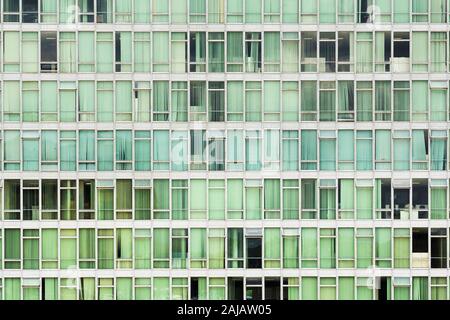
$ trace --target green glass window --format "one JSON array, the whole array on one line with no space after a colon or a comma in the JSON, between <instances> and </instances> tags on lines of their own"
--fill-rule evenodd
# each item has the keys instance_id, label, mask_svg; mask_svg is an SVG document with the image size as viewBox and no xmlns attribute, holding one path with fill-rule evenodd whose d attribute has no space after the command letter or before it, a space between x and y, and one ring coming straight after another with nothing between
<instances>
[{"instance_id":1,"label":"green glass window","mask_svg":"<svg viewBox=\"0 0 450 320\"><path fill-rule=\"evenodd\" d=\"M59 37L59 71L63 73L76 73L76 32L60 32Z\"/></svg>"},{"instance_id":2,"label":"green glass window","mask_svg":"<svg viewBox=\"0 0 450 320\"><path fill-rule=\"evenodd\" d=\"M257 220L262 218L262 190L259 180L247 180L245 187L245 202L246 220Z\"/></svg>"},{"instance_id":3,"label":"green glass window","mask_svg":"<svg viewBox=\"0 0 450 320\"><path fill-rule=\"evenodd\" d=\"M79 133L78 166L79 170L86 171L95 171L95 132L92 130L80 130ZM53 154L49 152L49 157ZM49 148L52 146L50 145L47 147ZM52 160L48 159L47 161ZM56 153L54 156L56 157Z\"/></svg>"},{"instance_id":4,"label":"green glass window","mask_svg":"<svg viewBox=\"0 0 450 320\"><path fill-rule=\"evenodd\" d=\"M336 1L334 0L319 0L320 22L321 23L328 23L328 24L337 22L336 21Z\"/></svg>"},{"instance_id":5,"label":"green glass window","mask_svg":"<svg viewBox=\"0 0 450 320\"><path fill-rule=\"evenodd\" d=\"M439 187L435 186L430 188L430 213L431 219L446 219L447 217L446 211L447 203L447 191L445 187Z\"/></svg>"},{"instance_id":6,"label":"green glass window","mask_svg":"<svg viewBox=\"0 0 450 320\"><path fill-rule=\"evenodd\" d=\"M152 54L153 60L153 72L169 72L169 32L153 32L153 50Z\"/></svg>"},{"instance_id":7,"label":"green glass window","mask_svg":"<svg viewBox=\"0 0 450 320\"><path fill-rule=\"evenodd\" d=\"M243 241L243 228L228 228L227 244L228 260L228 268L242 268L244 264L243 265L244 260Z\"/></svg>"},{"instance_id":8,"label":"green glass window","mask_svg":"<svg viewBox=\"0 0 450 320\"><path fill-rule=\"evenodd\" d=\"M134 229L134 249L135 247L134 256L134 267L137 269L151 269L151 229Z\"/></svg>"},{"instance_id":9,"label":"green glass window","mask_svg":"<svg viewBox=\"0 0 450 320\"><path fill-rule=\"evenodd\" d=\"M4 263L4 269L21 269L21 233L20 229L4 229L4 244L5 248Z\"/></svg>"},{"instance_id":10,"label":"green glass window","mask_svg":"<svg viewBox=\"0 0 450 320\"><path fill-rule=\"evenodd\" d=\"M243 185L243 179L227 179L227 219L243 219L244 204Z\"/></svg>"},{"instance_id":11,"label":"green glass window","mask_svg":"<svg viewBox=\"0 0 450 320\"><path fill-rule=\"evenodd\" d=\"M338 184L339 193L338 197L339 211L339 219L354 219L354 211L355 207L354 202L354 180L350 179L339 179Z\"/></svg>"},{"instance_id":12,"label":"green glass window","mask_svg":"<svg viewBox=\"0 0 450 320\"><path fill-rule=\"evenodd\" d=\"M169 240L170 242L169 235L169 229L160 228L156 228L152 230L154 234L153 249L153 268L169 268Z\"/></svg>"},{"instance_id":13,"label":"green glass window","mask_svg":"<svg viewBox=\"0 0 450 320\"><path fill-rule=\"evenodd\" d=\"M320 116L320 121L336 121L336 82L326 81L328 82L320 82L319 104Z\"/></svg>"},{"instance_id":14,"label":"green glass window","mask_svg":"<svg viewBox=\"0 0 450 320\"><path fill-rule=\"evenodd\" d=\"M137 220L151 220L151 181L147 180L135 180L135 186L134 195L135 199L134 206L135 212L133 217Z\"/></svg>"},{"instance_id":15,"label":"green glass window","mask_svg":"<svg viewBox=\"0 0 450 320\"><path fill-rule=\"evenodd\" d=\"M58 117L58 104L57 81L41 81L41 86L40 88L41 92L40 96L41 114L41 121L57 121Z\"/></svg>"},{"instance_id":16,"label":"green glass window","mask_svg":"<svg viewBox=\"0 0 450 320\"><path fill-rule=\"evenodd\" d=\"M156 0L152 1L152 21L155 23L167 23L169 20L169 1L165 0ZM178 6L174 6L172 7L176 7Z\"/></svg>"},{"instance_id":17,"label":"green glass window","mask_svg":"<svg viewBox=\"0 0 450 320\"><path fill-rule=\"evenodd\" d=\"M117 179L116 182L116 219L132 219L132 180L126 179Z\"/></svg>"},{"instance_id":18,"label":"green glass window","mask_svg":"<svg viewBox=\"0 0 450 320\"><path fill-rule=\"evenodd\" d=\"M394 230L394 268L410 268L410 229L402 229L398 228Z\"/></svg>"},{"instance_id":19,"label":"green glass window","mask_svg":"<svg viewBox=\"0 0 450 320\"><path fill-rule=\"evenodd\" d=\"M290 130L282 130L282 167L283 171L297 171L299 167L299 135L298 131Z\"/></svg>"},{"instance_id":20,"label":"green glass window","mask_svg":"<svg viewBox=\"0 0 450 320\"><path fill-rule=\"evenodd\" d=\"M134 32L134 72L150 72L151 60L150 34L149 32ZM145 0L135 0L141 2L149 4ZM136 10L136 5L135 8Z\"/></svg>"},{"instance_id":21,"label":"green glass window","mask_svg":"<svg viewBox=\"0 0 450 320\"><path fill-rule=\"evenodd\" d=\"M95 233L95 229L87 228L80 228L79 231L79 237L78 241L79 249L79 257L78 261L80 269L95 269L95 244L96 240Z\"/></svg>"},{"instance_id":22,"label":"green glass window","mask_svg":"<svg viewBox=\"0 0 450 320\"><path fill-rule=\"evenodd\" d=\"M76 6L76 1L74 0L62 0L60 1L59 10L59 22L62 24L70 24L75 23L75 21L76 15L74 11Z\"/></svg>"},{"instance_id":23,"label":"green glass window","mask_svg":"<svg viewBox=\"0 0 450 320\"><path fill-rule=\"evenodd\" d=\"M418 0L412 0L412 22L428 22L428 9L429 11L428 5L428 1Z\"/></svg>"},{"instance_id":24,"label":"green glass window","mask_svg":"<svg viewBox=\"0 0 450 320\"><path fill-rule=\"evenodd\" d=\"M207 244L207 240L206 235L207 233L205 228L190 228L190 268L206 268L207 255L206 250Z\"/></svg>"},{"instance_id":25,"label":"green glass window","mask_svg":"<svg viewBox=\"0 0 450 320\"><path fill-rule=\"evenodd\" d=\"M280 7L281 5L279 0L264 0L263 4L264 6L264 22L271 23L281 22L280 21Z\"/></svg>"},{"instance_id":26,"label":"green glass window","mask_svg":"<svg viewBox=\"0 0 450 320\"><path fill-rule=\"evenodd\" d=\"M301 86L301 109L302 121L315 121L317 117L317 81L302 81Z\"/></svg>"},{"instance_id":27,"label":"green glass window","mask_svg":"<svg viewBox=\"0 0 450 320\"><path fill-rule=\"evenodd\" d=\"M116 300L132 300L133 293L132 278L116 278Z\"/></svg>"},{"instance_id":28,"label":"green glass window","mask_svg":"<svg viewBox=\"0 0 450 320\"><path fill-rule=\"evenodd\" d=\"M22 32L22 72L27 73L37 73L39 69L39 59L38 32ZM67 42L63 41L67 39L67 34L73 34L71 33L61 32L60 35L61 40L60 45L60 50L61 72L67 72L67 65L63 63L67 61L68 56L67 51ZM70 48L74 51L76 48Z\"/></svg>"},{"instance_id":29,"label":"green glass window","mask_svg":"<svg viewBox=\"0 0 450 320\"><path fill-rule=\"evenodd\" d=\"M429 101L429 97L428 82L426 81L412 81L412 87L411 92L413 92L413 99L411 99L412 105L412 121L424 121L428 120Z\"/></svg>"},{"instance_id":30,"label":"green glass window","mask_svg":"<svg viewBox=\"0 0 450 320\"><path fill-rule=\"evenodd\" d=\"M256 122L262 120L262 101L261 82L253 81L249 81L245 83L245 121L250 122Z\"/></svg>"},{"instance_id":31,"label":"green glass window","mask_svg":"<svg viewBox=\"0 0 450 320\"><path fill-rule=\"evenodd\" d=\"M76 229L60 229L60 268L63 269L76 268L77 262L77 233Z\"/></svg>"},{"instance_id":32,"label":"green glass window","mask_svg":"<svg viewBox=\"0 0 450 320\"><path fill-rule=\"evenodd\" d=\"M97 268L99 269L114 269L114 229L97 229L97 251L98 249Z\"/></svg>"},{"instance_id":33,"label":"green glass window","mask_svg":"<svg viewBox=\"0 0 450 320\"><path fill-rule=\"evenodd\" d=\"M315 170L317 166L317 159L318 155L317 144L317 130L301 130L301 170Z\"/></svg>"},{"instance_id":34,"label":"green glass window","mask_svg":"<svg viewBox=\"0 0 450 320\"><path fill-rule=\"evenodd\" d=\"M356 234L356 248L357 268L365 268L373 266L373 229L368 229L358 228Z\"/></svg>"},{"instance_id":35,"label":"green glass window","mask_svg":"<svg viewBox=\"0 0 450 320\"><path fill-rule=\"evenodd\" d=\"M174 220L188 220L188 180L172 180L171 183L172 183L171 188L172 197L171 218ZM191 202L191 208L196 205L195 202ZM197 196L191 192L191 193L191 197ZM192 186L192 180L191 182L191 188ZM203 195L205 193L200 193ZM205 200L203 196L204 202ZM196 195L199 196L200 194Z\"/></svg>"},{"instance_id":36,"label":"green glass window","mask_svg":"<svg viewBox=\"0 0 450 320\"><path fill-rule=\"evenodd\" d=\"M280 72L280 57L281 53L280 33L278 32L264 32L264 70L267 72ZM264 0L267 1L269 0Z\"/></svg>"},{"instance_id":37,"label":"green glass window","mask_svg":"<svg viewBox=\"0 0 450 320\"><path fill-rule=\"evenodd\" d=\"M10 122L16 122L20 121L20 81L4 81L3 86L3 110L4 120Z\"/></svg>"},{"instance_id":38,"label":"green glass window","mask_svg":"<svg viewBox=\"0 0 450 320\"><path fill-rule=\"evenodd\" d=\"M206 0L189 0L189 21L192 23L202 23L206 22Z\"/></svg>"},{"instance_id":39,"label":"green glass window","mask_svg":"<svg viewBox=\"0 0 450 320\"><path fill-rule=\"evenodd\" d=\"M335 132L331 131L320 131L319 141L320 157L320 170L332 171L336 170L336 139Z\"/></svg>"},{"instance_id":40,"label":"green glass window","mask_svg":"<svg viewBox=\"0 0 450 320\"><path fill-rule=\"evenodd\" d=\"M227 32L227 72L242 72L243 70L244 57L243 34L242 32ZM233 1L228 1L229 4Z\"/></svg>"},{"instance_id":41,"label":"green glass window","mask_svg":"<svg viewBox=\"0 0 450 320\"><path fill-rule=\"evenodd\" d=\"M80 31L78 34L78 72L94 72L96 60L95 59L95 33L87 31Z\"/></svg>"},{"instance_id":42,"label":"green glass window","mask_svg":"<svg viewBox=\"0 0 450 320\"><path fill-rule=\"evenodd\" d=\"M210 220L225 220L225 181L223 180L210 179L208 182L208 216Z\"/></svg>"},{"instance_id":43,"label":"green glass window","mask_svg":"<svg viewBox=\"0 0 450 320\"><path fill-rule=\"evenodd\" d=\"M115 72L132 72L132 32L115 32Z\"/></svg>"},{"instance_id":44,"label":"green glass window","mask_svg":"<svg viewBox=\"0 0 450 320\"><path fill-rule=\"evenodd\" d=\"M39 137L37 131L22 131L22 150L23 158L22 171L39 171Z\"/></svg>"},{"instance_id":45,"label":"green glass window","mask_svg":"<svg viewBox=\"0 0 450 320\"><path fill-rule=\"evenodd\" d=\"M58 229L42 229L41 234L42 235L41 242L41 265L42 269L58 269Z\"/></svg>"},{"instance_id":46,"label":"green glass window","mask_svg":"<svg viewBox=\"0 0 450 320\"><path fill-rule=\"evenodd\" d=\"M410 117L410 86L409 82L405 81L395 81L394 84L394 121L409 121Z\"/></svg>"},{"instance_id":47,"label":"green glass window","mask_svg":"<svg viewBox=\"0 0 450 320\"><path fill-rule=\"evenodd\" d=\"M225 70L224 61L225 63L224 53L225 55L224 48L224 33L218 32L212 32L208 34L208 62L209 60L208 69L209 72L224 72ZM219 1L215 1L216 4Z\"/></svg>"},{"instance_id":48,"label":"green glass window","mask_svg":"<svg viewBox=\"0 0 450 320\"><path fill-rule=\"evenodd\" d=\"M245 0L245 23L261 23L262 5L262 1Z\"/></svg>"},{"instance_id":49,"label":"green glass window","mask_svg":"<svg viewBox=\"0 0 450 320\"><path fill-rule=\"evenodd\" d=\"M209 229L208 240L208 269L223 269L225 266L225 229Z\"/></svg>"},{"instance_id":50,"label":"green glass window","mask_svg":"<svg viewBox=\"0 0 450 320\"><path fill-rule=\"evenodd\" d=\"M394 18L394 22L397 23L408 23L410 20L410 1L408 0L398 0L393 2Z\"/></svg>"},{"instance_id":51,"label":"green glass window","mask_svg":"<svg viewBox=\"0 0 450 320\"><path fill-rule=\"evenodd\" d=\"M132 170L132 130L117 130L115 138L116 146L116 170Z\"/></svg>"},{"instance_id":52,"label":"green glass window","mask_svg":"<svg viewBox=\"0 0 450 320\"><path fill-rule=\"evenodd\" d=\"M280 268L281 264L281 234L279 228L264 228L264 268Z\"/></svg>"},{"instance_id":53,"label":"green glass window","mask_svg":"<svg viewBox=\"0 0 450 320\"><path fill-rule=\"evenodd\" d=\"M102 220L113 220L114 216L114 202L113 197L114 191L113 186L113 182L107 180L105 181L97 181L97 219Z\"/></svg>"},{"instance_id":54,"label":"green glass window","mask_svg":"<svg viewBox=\"0 0 450 320\"><path fill-rule=\"evenodd\" d=\"M394 170L409 170L410 166L410 131L394 131L393 136L394 163Z\"/></svg>"},{"instance_id":55,"label":"green glass window","mask_svg":"<svg viewBox=\"0 0 450 320\"><path fill-rule=\"evenodd\" d=\"M355 247L354 228L338 228L338 268L354 268L355 263L354 258L355 260Z\"/></svg>"},{"instance_id":56,"label":"green glass window","mask_svg":"<svg viewBox=\"0 0 450 320\"><path fill-rule=\"evenodd\" d=\"M53 0L42 0L41 3L41 22L46 23L55 23L57 20L57 2Z\"/></svg>"},{"instance_id":57,"label":"green glass window","mask_svg":"<svg viewBox=\"0 0 450 320\"><path fill-rule=\"evenodd\" d=\"M151 10L151 6L149 1L143 0L135 0L134 3L134 23L145 24L151 23L150 22Z\"/></svg>"},{"instance_id":58,"label":"green glass window","mask_svg":"<svg viewBox=\"0 0 450 320\"><path fill-rule=\"evenodd\" d=\"M161 179L155 179L153 182L153 211L154 219L169 219L169 180Z\"/></svg>"},{"instance_id":59,"label":"green glass window","mask_svg":"<svg viewBox=\"0 0 450 320\"><path fill-rule=\"evenodd\" d=\"M392 237L391 239L392 233L390 228L375 228L375 261L377 266L383 268L390 268L392 263L391 258L392 260L392 250L391 245Z\"/></svg>"},{"instance_id":60,"label":"green glass window","mask_svg":"<svg viewBox=\"0 0 450 320\"><path fill-rule=\"evenodd\" d=\"M373 34L368 32L356 32L356 71L359 73L367 73L372 72L373 68ZM377 59L379 55L378 53ZM376 48L379 49L379 47ZM384 62L384 56L383 59Z\"/></svg>"},{"instance_id":61,"label":"green glass window","mask_svg":"<svg viewBox=\"0 0 450 320\"><path fill-rule=\"evenodd\" d=\"M317 228L301 228L301 268L317 268L318 264L318 249Z\"/></svg>"},{"instance_id":62,"label":"green glass window","mask_svg":"<svg viewBox=\"0 0 450 320\"><path fill-rule=\"evenodd\" d=\"M353 130L338 130L338 170L353 170L354 166L354 141L355 139Z\"/></svg>"},{"instance_id":63,"label":"green glass window","mask_svg":"<svg viewBox=\"0 0 450 320\"><path fill-rule=\"evenodd\" d=\"M279 219L280 217L281 198L280 181L279 179L265 179L264 182L264 219Z\"/></svg>"},{"instance_id":64,"label":"green glass window","mask_svg":"<svg viewBox=\"0 0 450 320\"><path fill-rule=\"evenodd\" d=\"M283 180L283 219L298 219L299 215L299 202L300 198L299 191L299 180L288 180Z\"/></svg>"},{"instance_id":65,"label":"green glass window","mask_svg":"<svg viewBox=\"0 0 450 320\"><path fill-rule=\"evenodd\" d=\"M283 268L294 268L294 269L299 267L299 238L297 232L297 230L293 229L284 229L283 232Z\"/></svg>"},{"instance_id":66,"label":"green glass window","mask_svg":"<svg viewBox=\"0 0 450 320\"><path fill-rule=\"evenodd\" d=\"M338 280L338 296L339 300L354 300L355 298L355 282L354 277L339 277Z\"/></svg>"},{"instance_id":67,"label":"green glass window","mask_svg":"<svg viewBox=\"0 0 450 320\"><path fill-rule=\"evenodd\" d=\"M96 65L98 73L113 73L113 55L114 57L113 48L113 32L98 32L96 35Z\"/></svg>"},{"instance_id":68,"label":"green glass window","mask_svg":"<svg viewBox=\"0 0 450 320\"><path fill-rule=\"evenodd\" d=\"M116 230L116 269L130 269L134 266L132 262L133 256L132 242L133 240L132 229L128 228L120 228Z\"/></svg>"},{"instance_id":69,"label":"green glass window","mask_svg":"<svg viewBox=\"0 0 450 320\"><path fill-rule=\"evenodd\" d=\"M228 0L227 3L227 22L230 23L242 23L243 21L244 14L243 7L244 0Z\"/></svg>"},{"instance_id":70,"label":"green glass window","mask_svg":"<svg viewBox=\"0 0 450 320\"><path fill-rule=\"evenodd\" d=\"M356 166L357 170L373 170L373 162L372 139L372 131L358 130L356 133Z\"/></svg>"},{"instance_id":71,"label":"green glass window","mask_svg":"<svg viewBox=\"0 0 450 320\"><path fill-rule=\"evenodd\" d=\"M317 16L318 6L317 8L318 1L300 0L300 7L301 21L302 23L306 23L313 24L317 22Z\"/></svg>"},{"instance_id":72,"label":"green glass window","mask_svg":"<svg viewBox=\"0 0 450 320\"><path fill-rule=\"evenodd\" d=\"M325 179L327 180L320 180L319 198L320 202L320 219L324 219L329 220L336 219L336 184L335 180L331 180Z\"/></svg>"},{"instance_id":73,"label":"green glass window","mask_svg":"<svg viewBox=\"0 0 450 320\"><path fill-rule=\"evenodd\" d=\"M3 34L3 72L20 72L20 55L18 54L20 51L20 32L12 31L5 31Z\"/></svg>"},{"instance_id":74,"label":"green glass window","mask_svg":"<svg viewBox=\"0 0 450 320\"><path fill-rule=\"evenodd\" d=\"M375 135L375 170L390 170L391 166L392 157L391 152L391 134L390 130L376 130Z\"/></svg>"},{"instance_id":75,"label":"green glass window","mask_svg":"<svg viewBox=\"0 0 450 320\"><path fill-rule=\"evenodd\" d=\"M297 0L283 0L282 3L282 23L298 23L299 17L299 1Z\"/></svg>"}]
</instances>

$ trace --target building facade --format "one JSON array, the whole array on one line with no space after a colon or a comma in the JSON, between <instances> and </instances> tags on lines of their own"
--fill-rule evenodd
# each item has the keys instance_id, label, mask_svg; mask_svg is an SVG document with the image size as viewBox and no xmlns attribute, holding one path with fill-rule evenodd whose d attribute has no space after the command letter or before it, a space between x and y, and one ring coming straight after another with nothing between
<instances>
[{"instance_id":1,"label":"building facade","mask_svg":"<svg viewBox=\"0 0 450 320\"><path fill-rule=\"evenodd\" d=\"M1 0L0 104L0 298L5 299L392 299L447 299L449 295L449 135L450 1L441 0Z\"/></svg>"}]
</instances>

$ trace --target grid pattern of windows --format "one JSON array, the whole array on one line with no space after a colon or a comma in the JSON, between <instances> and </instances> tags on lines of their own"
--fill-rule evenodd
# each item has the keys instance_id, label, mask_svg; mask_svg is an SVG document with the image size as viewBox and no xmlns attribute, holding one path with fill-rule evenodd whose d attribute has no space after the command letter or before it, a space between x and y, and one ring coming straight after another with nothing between
<instances>
[{"instance_id":1,"label":"grid pattern of windows","mask_svg":"<svg viewBox=\"0 0 450 320\"><path fill-rule=\"evenodd\" d=\"M0 0L0 281L0 299L144 300L149 299L288 299L434 300L450 298L450 151L450 0Z\"/></svg>"}]
</instances>

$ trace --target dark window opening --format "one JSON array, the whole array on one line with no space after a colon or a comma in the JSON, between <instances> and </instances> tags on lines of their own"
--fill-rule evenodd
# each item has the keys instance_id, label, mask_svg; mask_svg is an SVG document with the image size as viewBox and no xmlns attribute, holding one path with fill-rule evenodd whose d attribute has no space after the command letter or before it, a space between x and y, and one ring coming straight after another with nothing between
<instances>
[{"instance_id":1,"label":"dark window opening","mask_svg":"<svg viewBox=\"0 0 450 320\"><path fill-rule=\"evenodd\" d=\"M243 278L228 278L228 299L231 300L243 300Z\"/></svg>"},{"instance_id":2,"label":"dark window opening","mask_svg":"<svg viewBox=\"0 0 450 320\"><path fill-rule=\"evenodd\" d=\"M369 12L368 11L369 6L370 6L372 1L370 0L359 0L358 3L358 22L361 23L366 23L371 22L370 16L371 16Z\"/></svg>"},{"instance_id":3,"label":"dark window opening","mask_svg":"<svg viewBox=\"0 0 450 320\"><path fill-rule=\"evenodd\" d=\"M447 238L446 229L440 228L431 229L431 268L447 268Z\"/></svg>"},{"instance_id":4,"label":"dark window opening","mask_svg":"<svg viewBox=\"0 0 450 320\"><path fill-rule=\"evenodd\" d=\"M265 295L264 299L267 300L280 300L280 278L266 278L264 283L265 287Z\"/></svg>"},{"instance_id":5,"label":"dark window opening","mask_svg":"<svg viewBox=\"0 0 450 320\"><path fill-rule=\"evenodd\" d=\"M388 277L380 277L376 279L378 285L377 288L377 300L384 301L388 300L388 298L390 295L390 282Z\"/></svg>"},{"instance_id":6,"label":"dark window opening","mask_svg":"<svg viewBox=\"0 0 450 320\"><path fill-rule=\"evenodd\" d=\"M108 4L109 0L97 0L97 23L111 23L112 21L112 12L111 14L112 8L107 6L109 5Z\"/></svg>"},{"instance_id":7,"label":"dark window opening","mask_svg":"<svg viewBox=\"0 0 450 320\"><path fill-rule=\"evenodd\" d=\"M409 38L409 33L405 32L395 32L394 35L394 57L405 57L409 58L410 57Z\"/></svg>"},{"instance_id":8,"label":"dark window opening","mask_svg":"<svg viewBox=\"0 0 450 320\"><path fill-rule=\"evenodd\" d=\"M250 269L253 268L262 268L262 239L260 238L247 238L247 265L246 267Z\"/></svg>"},{"instance_id":9,"label":"dark window opening","mask_svg":"<svg viewBox=\"0 0 450 320\"><path fill-rule=\"evenodd\" d=\"M351 59L350 52L350 32L339 32L338 37L338 72L348 72L352 71L352 67L350 57Z\"/></svg>"},{"instance_id":10,"label":"dark window opening","mask_svg":"<svg viewBox=\"0 0 450 320\"><path fill-rule=\"evenodd\" d=\"M52 31L41 32L41 72L52 73L57 71L57 37L56 32Z\"/></svg>"},{"instance_id":11,"label":"dark window opening","mask_svg":"<svg viewBox=\"0 0 450 320\"><path fill-rule=\"evenodd\" d=\"M22 22L25 23L37 23L38 21L38 0L22 0Z\"/></svg>"},{"instance_id":12,"label":"dark window opening","mask_svg":"<svg viewBox=\"0 0 450 320\"><path fill-rule=\"evenodd\" d=\"M191 278L190 295L191 296L190 299L193 300L198 300L199 298L199 279L197 278Z\"/></svg>"},{"instance_id":13,"label":"dark window opening","mask_svg":"<svg viewBox=\"0 0 450 320\"><path fill-rule=\"evenodd\" d=\"M262 282L260 278L247 278L246 283L246 300L262 300Z\"/></svg>"},{"instance_id":14,"label":"dark window opening","mask_svg":"<svg viewBox=\"0 0 450 320\"><path fill-rule=\"evenodd\" d=\"M394 219L409 219L409 214L408 209L410 201L409 200L409 189L394 189Z\"/></svg>"},{"instance_id":15,"label":"dark window opening","mask_svg":"<svg viewBox=\"0 0 450 320\"><path fill-rule=\"evenodd\" d=\"M319 72L336 72L336 36L334 32L321 32L320 35L319 56L320 54L320 67Z\"/></svg>"},{"instance_id":16,"label":"dark window opening","mask_svg":"<svg viewBox=\"0 0 450 320\"><path fill-rule=\"evenodd\" d=\"M391 219L391 181L388 179L382 179L381 182L381 215L380 219Z\"/></svg>"},{"instance_id":17,"label":"dark window opening","mask_svg":"<svg viewBox=\"0 0 450 320\"><path fill-rule=\"evenodd\" d=\"M428 181L424 179L425 180L413 180L412 191L412 210L411 219L428 219Z\"/></svg>"},{"instance_id":18,"label":"dark window opening","mask_svg":"<svg viewBox=\"0 0 450 320\"><path fill-rule=\"evenodd\" d=\"M80 22L85 23L93 23L94 21L94 0L84 0L86 1L82 1L79 10L80 8Z\"/></svg>"},{"instance_id":19,"label":"dark window opening","mask_svg":"<svg viewBox=\"0 0 450 320\"><path fill-rule=\"evenodd\" d=\"M428 251L428 232L427 228L413 228L412 233L412 252L415 253L427 253Z\"/></svg>"}]
</instances>

